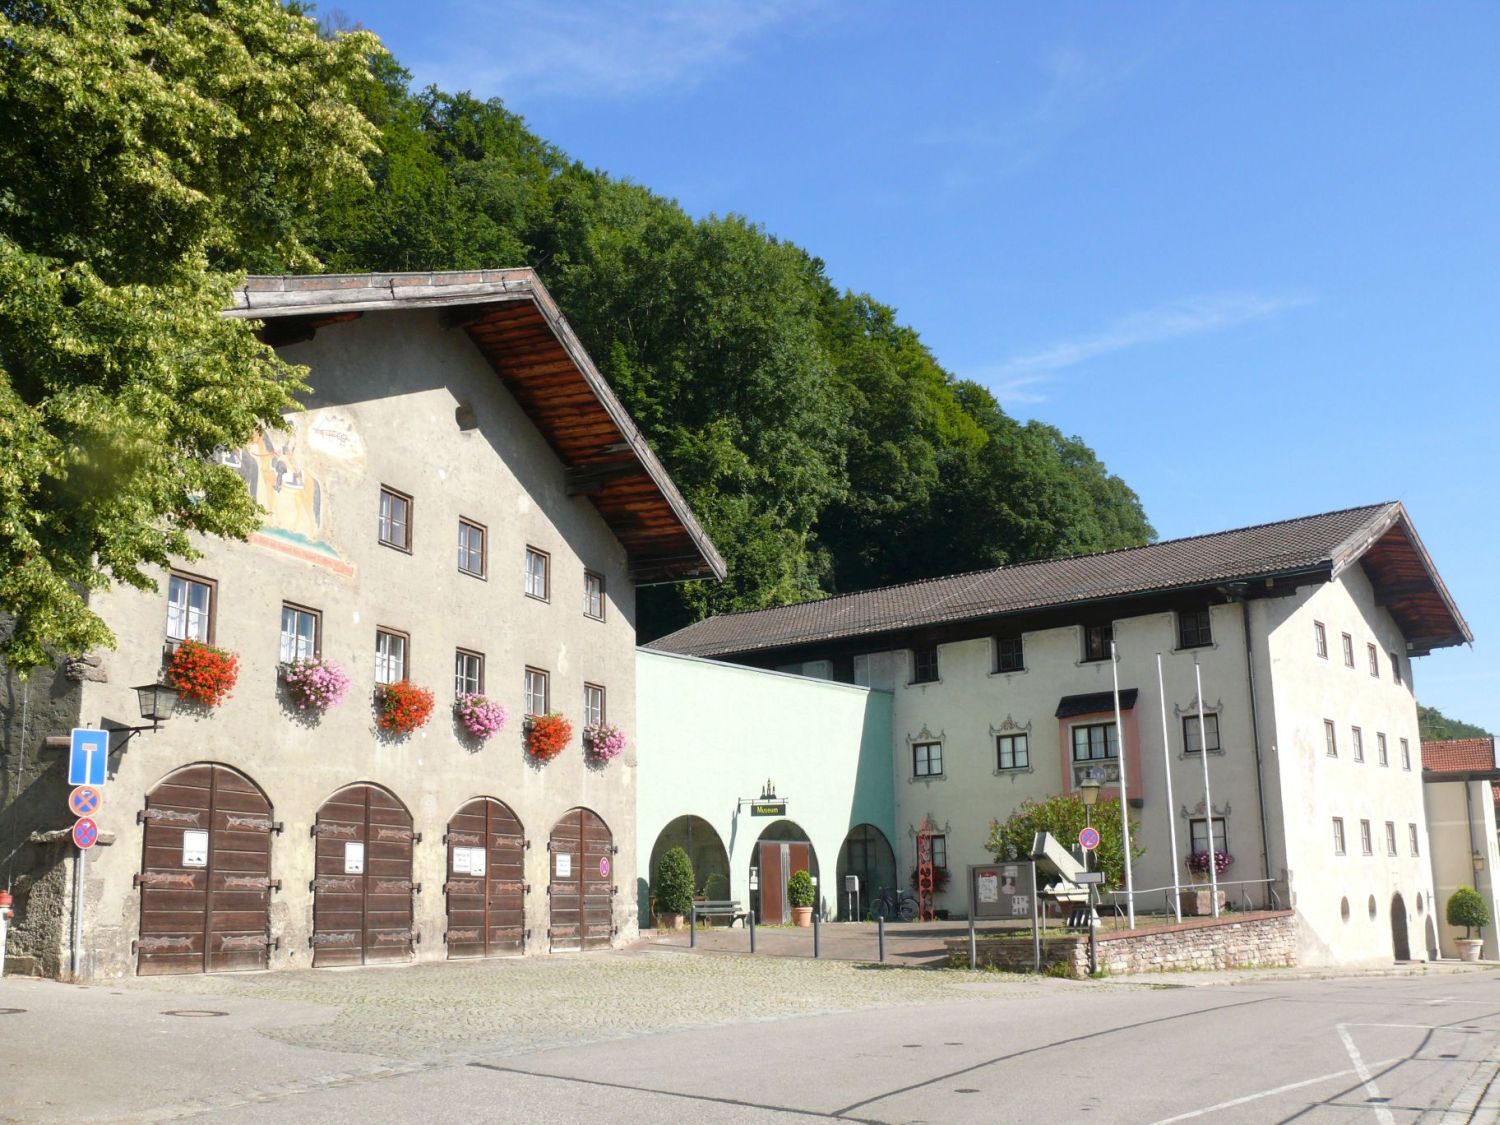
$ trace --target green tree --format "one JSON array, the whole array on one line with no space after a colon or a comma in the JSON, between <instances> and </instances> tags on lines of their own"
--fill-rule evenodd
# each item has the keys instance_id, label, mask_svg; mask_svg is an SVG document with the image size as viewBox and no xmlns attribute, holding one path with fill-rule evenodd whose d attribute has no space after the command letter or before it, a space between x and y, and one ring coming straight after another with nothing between
<instances>
[{"instance_id":1,"label":"green tree","mask_svg":"<svg viewBox=\"0 0 1500 1125\"><path fill-rule=\"evenodd\" d=\"M1490 922L1490 911L1482 896L1473 888L1468 886L1460 886L1455 890L1447 901L1445 915L1449 925L1466 927L1465 938L1469 937L1473 928L1481 929Z\"/></svg>"},{"instance_id":2,"label":"green tree","mask_svg":"<svg viewBox=\"0 0 1500 1125\"><path fill-rule=\"evenodd\" d=\"M1418 713L1420 738L1425 741L1438 741L1468 738L1480 738L1489 737L1489 732L1478 726L1448 717L1435 707L1418 705Z\"/></svg>"},{"instance_id":3,"label":"green tree","mask_svg":"<svg viewBox=\"0 0 1500 1125\"><path fill-rule=\"evenodd\" d=\"M690 859L682 847L673 847L663 855L658 867L655 886L651 889L657 914L669 914L686 915L691 911L694 891L694 874Z\"/></svg>"},{"instance_id":4,"label":"green tree","mask_svg":"<svg viewBox=\"0 0 1500 1125\"><path fill-rule=\"evenodd\" d=\"M1100 843L1094 854L1095 869L1103 871L1108 885L1121 888L1124 880L1124 850L1120 800L1101 801L1091 811L1088 818L1082 801L1077 795L1056 795L1039 802L1032 799L1025 800L1005 822L993 821L986 847L999 863L1029 857L1035 834L1040 831L1048 831L1068 848L1075 845L1080 831L1090 822L1100 832ZM1134 817L1130 820L1132 861L1145 853L1138 843L1138 821Z\"/></svg>"},{"instance_id":5,"label":"green tree","mask_svg":"<svg viewBox=\"0 0 1500 1125\"><path fill-rule=\"evenodd\" d=\"M258 524L257 510L233 472L208 460L216 447L239 445L294 406L299 373L255 340L249 323L224 318L237 269L311 267L305 241L315 204L342 181L361 180L376 134L353 102L371 81L367 61L379 43L365 32L322 38L313 22L272 0L158 0L150 5L119 0L5 0L0 7L0 446L0 609L15 620L0 654L22 673L64 653L113 643L108 627L87 607L87 594L117 581L150 589L146 568L193 556L192 533L243 537Z\"/></svg>"}]
</instances>

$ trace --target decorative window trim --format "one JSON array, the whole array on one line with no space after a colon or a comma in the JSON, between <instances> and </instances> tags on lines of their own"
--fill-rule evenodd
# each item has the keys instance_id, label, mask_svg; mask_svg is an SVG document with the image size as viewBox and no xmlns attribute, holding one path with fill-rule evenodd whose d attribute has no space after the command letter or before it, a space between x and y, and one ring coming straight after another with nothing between
<instances>
[{"instance_id":1,"label":"decorative window trim","mask_svg":"<svg viewBox=\"0 0 1500 1125\"><path fill-rule=\"evenodd\" d=\"M1020 776L1035 773L1034 749L1030 744L1033 724L1029 722L1024 725L1018 724L1009 713L999 726L991 724L989 728L991 749L995 757L991 776L1002 777L1010 777L1013 781ZM1019 767L1000 767L999 762L999 754L998 739L1003 736L1015 736L1022 735L1027 738L1027 765Z\"/></svg>"},{"instance_id":2,"label":"decorative window trim","mask_svg":"<svg viewBox=\"0 0 1500 1125\"><path fill-rule=\"evenodd\" d=\"M1178 815L1185 820L1203 819L1210 816L1216 819L1226 819L1232 814L1232 803L1226 800L1222 806L1214 805L1210 810L1202 799L1192 806L1185 804L1179 806Z\"/></svg>"},{"instance_id":3,"label":"decorative window trim","mask_svg":"<svg viewBox=\"0 0 1500 1125\"><path fill-rule=\"evenodd\" d=\"M917 776L915 772L915 745L926 743L935 743L946 749L947 738L944 729L934 734L924 725L915 735L908 733L905 739L907 746L907 759L912 768L906 771L908 784L919 783L928 784L946 781L948 775L945 759L943 773Z\"/></svg>"},{"instance_id":4,"label":"decorative window trim","mask_svg":"<svg viewBox=\"0 0 1500 1125\"><path fill-rule=\"evenodd\" d=\"M1222 717L1224 706L1221 697L1211 705L1205 702L1203 709L1205 719L1211 714L1218 720L1220 747L1208 749L1209 756L1224 757L1223 739L1224 735ZM1185 705L1173 704L1174 717L1181 721L1189 719L1196 720L1198 712L1198 701L1196 696ZM1196 755L1187 750L1187 738L1184 730L1183 748L1177 755L1179 760L1198 760Z\"/></svg>"}]
</instances>

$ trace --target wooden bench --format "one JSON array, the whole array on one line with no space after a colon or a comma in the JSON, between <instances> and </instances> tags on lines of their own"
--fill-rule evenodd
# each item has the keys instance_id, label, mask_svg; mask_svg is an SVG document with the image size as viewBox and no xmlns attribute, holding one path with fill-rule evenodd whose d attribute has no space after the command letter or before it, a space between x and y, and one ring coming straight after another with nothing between
<instances>
[{"instance_id":1,"label":"wooden bench","mask_svg":"<svg viewBox=\"0 0 1500 1125\"><path fill-rule=\"evenodd\" d=\"M743 910L739 900L718 900L716 901L698 901L694 903L694 909L697 919L729 918L731 928L737 921L743 925L748 916L748 911Z\"/></svg>"}]
</instances>

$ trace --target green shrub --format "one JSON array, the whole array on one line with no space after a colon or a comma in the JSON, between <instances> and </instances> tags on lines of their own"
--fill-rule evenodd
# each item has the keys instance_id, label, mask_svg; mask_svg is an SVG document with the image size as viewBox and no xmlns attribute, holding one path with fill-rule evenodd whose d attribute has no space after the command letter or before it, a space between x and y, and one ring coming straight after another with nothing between
<instances>
[{"instance_id":1,"label":"green shrub","mask_svg":"<svg viewBox=\"0 0 1500 1125\"><path fill-rule=\"evenodd\" d=\"M1467 886L1460 886L1451 895L1446 906L1446 920L1451 925L1465 927L1467 939L1472 928L1482 928L1490 922L1490 912L1483 898L1474 888Z\"/></svg>"},{"instance_id":2,"label":"green shrub","mask_svg":"<svg viewBox=\"0 0 1500 1125\"><path fill-rule=\"evenodd\" d=\"M694 876L690 859L682 847L674 847L663 856L658 867L656 884L653 890L657 914L689 914L692 905L694 884Z\"/></svg>"},{"instance_id":3,"label":"green shrub","mask_svg":"<svg viewBox=\"0 0 1500 1125\"><path fill-rule=\"evenodd\" d=\"M990 834L986 846L998 862L1023 860L1029 856L1035 833L1047 830L1067 848L1075 848L1080 830L1086 825L1085 806L1077 795L1058 795L1039 801L1026 799L1005 822L992 821ZM1104 871L1107 885L1115 887L1123 886L1124 856L1120 802L1116 800L1100 801L1092 810L1092 824L1100 833L1100 843L1094 855L1094 868ZM1131 818L1132 860L1145 854L1139 844L1138 820Z\"/></svg>"},{"instance_id":4,"label":"green shrub","mask_svg":"<svg viewBox=\"0 0 1500 1125\"><path fill-rule=\"evenodd\" d=\"M794 907L810 907L814 905L816 894L816 890L809 872L805 870L800 870L793 873L787 882L787 895L790 905Z\"/></svg>"}]
</instances>

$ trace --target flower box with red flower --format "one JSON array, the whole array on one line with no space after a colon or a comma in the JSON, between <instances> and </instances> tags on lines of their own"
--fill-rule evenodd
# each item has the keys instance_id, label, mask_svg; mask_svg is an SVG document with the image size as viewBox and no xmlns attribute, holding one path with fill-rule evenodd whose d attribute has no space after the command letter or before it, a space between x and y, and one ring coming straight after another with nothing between
<instances>
[{"instance_id":1,"label":"flower box with red flower","mask_svg":"<svg viewBox=\"0 0 1500 1125\"><path fill-rule=\"evenodd\" d=\"M208 707L217 707L229 697L237 682L239 666L237 654L197 640L185 640L180 643L172 654L167 671L168 682L176 688L185 701Z\"/></svg>"},{"instance_id":2,"label":"flower box with red flower","mask_svg":"<svg viewBox=\"0 0 1500 1125\"><path fill-rule=\"evenodd\" d=\"M566 747L572 736L572 725L562 714L550 713L530 716L525 723L527 753L539 761L549 761L557 757Z\"/></svg>"},{"instance_id":3,"label":"flower box with red flower","mask_svg":"<svg viewBox=\"0 0 1500 1125\"><path fill-rule=\"evenodd\" d=\"M418 686L406 680L380 686L378 690L380 712L377 723L383 730L398 735L407 735L425 725L431 715L435 703L432 691Z\"/></svg>"}]
</instances>

